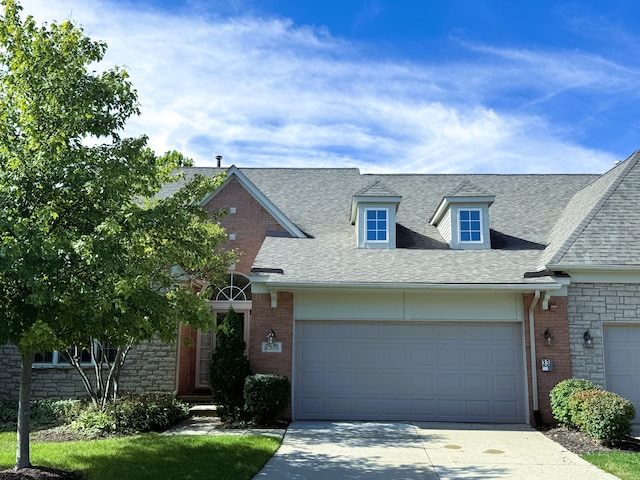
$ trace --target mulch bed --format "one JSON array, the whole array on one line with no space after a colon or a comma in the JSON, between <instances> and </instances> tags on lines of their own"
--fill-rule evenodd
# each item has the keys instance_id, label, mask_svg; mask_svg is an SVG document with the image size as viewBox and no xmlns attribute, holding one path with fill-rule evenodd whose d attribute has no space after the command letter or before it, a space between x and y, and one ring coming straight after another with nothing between
<instances>
[{"instance_id":1,"label":"mulch bed","mask_svg":"<svg viewBox=\"0 0 640 480\"><path fill-rule=\"evenodd\" d=\"M30 468L22 469L18 471L10 470L0 471L0 480L85 480L85 477L81 474L76 472L72 472L44 467L34 467Z\"/></svg>"},{"instance_id":2,"label":"mulch bed","mask_svg":"<svg viewBox=\"0 0 640 480\"><path fill-rule=\"evenodd\" d=\"M594 453L608 453L617 451L640 452L640 440L630 437L612 446L604 446L599 442L594 440L586 433L570 429L555 427L542 427L538 429L548 437L561 445L568 450L579 455Z\"/></svg>"}]
</instances>

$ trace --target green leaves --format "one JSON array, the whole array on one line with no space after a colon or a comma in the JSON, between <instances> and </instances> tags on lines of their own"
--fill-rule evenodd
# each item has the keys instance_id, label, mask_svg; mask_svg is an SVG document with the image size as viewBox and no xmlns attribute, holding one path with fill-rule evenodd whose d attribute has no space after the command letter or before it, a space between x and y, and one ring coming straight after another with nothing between
<instances>
[{"instance_id":1,"label":"green leaves","mask_svg":"<svg viewBox=\"0 0 640 480\"><path fill-rule=\"evenodd\" d=\"M225 272L234 257L219 247L226 239L222 227L209 221L199 202L225 179L197 177L189 181L170 198L156 199L161 187L168 182L185 181L176 171L192 162L176 151L158 157L147 146L147 137L122 138L121 131L130 117L139 113L137 94L123 68L115 67L96 73L96 63L103 59L107 45L84 36L82 29L70 22L37 25L31 17L21 20L20 7L14 0L4 0L0 26L0 315L6 322L0 330L0 345L9 340L19 346L23 353L47 347L51 349L83 342L90 336L106 339L115 345L148 339L157 334L164 339L174 338L180 323L192 322L196 326L211 325L213 318L202 297L190 288L189 277L207 282Z\"/></svg>"}]
</instances>

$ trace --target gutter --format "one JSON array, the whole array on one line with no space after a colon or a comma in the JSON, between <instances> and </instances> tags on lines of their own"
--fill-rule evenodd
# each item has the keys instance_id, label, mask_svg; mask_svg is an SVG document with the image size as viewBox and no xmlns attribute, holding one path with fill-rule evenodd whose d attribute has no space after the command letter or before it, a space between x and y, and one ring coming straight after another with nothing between
<instances>
[{"instance_id":1,"label":"gutter","mask_svg":"<svg viewBox=\"0 0 640 480\"><path fill-rule=\"evenodd\" d=\"M534 298L529 308L529 324L531 367L532 390L533 400L533 405L534 421L536 426L540 424L540 416L538 396L537 368L536 359L535 335L534 314L534 310L540 298L540 290L536 289Z\"/></svg>"},{"instance_id":2,"label":"gutter","mask_svg":"<svg viewBox=\"0 0 640 480\"><path fill-rule=\"evenodd\" d=\"M543 290L548 291L561 289L562 285L555 281L530 283L432 283L360 283L356 282L332 283L314 283L306 282L302 283L290 282L271 282L262 275L251 274L250 279L254 287L257 283L271 290L285 291L313 289L356 289L366 290L379 289L406 290L475 290L479 291L496 290L506 290L527 293Z\"/></svg>"}]
</instances>

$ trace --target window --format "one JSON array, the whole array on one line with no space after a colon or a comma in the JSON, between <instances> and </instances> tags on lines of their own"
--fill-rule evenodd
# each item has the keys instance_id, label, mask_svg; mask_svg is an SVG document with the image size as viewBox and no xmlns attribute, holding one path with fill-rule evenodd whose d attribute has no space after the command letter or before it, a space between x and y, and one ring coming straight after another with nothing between
<instances>
[{"instance_id":1,"label":"window","mask_svg":"<svg viewBox=\"0 0 640 480\"><path fill-rule=\"evenodd\" d=\"M388 213L386 209L368 209L366 212L366 241L375 241L386 242L388 239L388 222L387 217Z\"/></svg>"},{"instance_id":2,"label":"window","mask_svg":"<svg viewBox=\"0 0 640 480\"><path fill-rule=\"evenodd\" d=\"M477 209L466 209L459 211L459 216L460 222L459 224L460 242L482 242L481 210Z\"/></svg>"},{"instance_id":3,"label":"window","mask_svg":"<svg viewBox=\"0 0 640 480\"><path fill-rule=\"evenodd\" d=\"M84 348L74 347L66 351L59 351L36 353L34 356L33 362L34 366L43 365L70 365L69 356L79 356L81 365L82 364L92 365L91 354L88 344ZM105 344L104 352L108 362L113 362L117 353L117 348ZM98 343L94 341L93 346L97 358L101 355L101 350Z\"/></svg>"},{"instance_id":4,"label":"window","mask_svg":"<svg viewBox=\"0 0 640 480\"><path fill-rule=\"evenodd\" d=\"M236 273L231 273L226 275L226 283L219 285L215 285L212 300L221 301L247 301L251 300L251 284L249 278L243 275Z\"/></svg>"}]
</instances>

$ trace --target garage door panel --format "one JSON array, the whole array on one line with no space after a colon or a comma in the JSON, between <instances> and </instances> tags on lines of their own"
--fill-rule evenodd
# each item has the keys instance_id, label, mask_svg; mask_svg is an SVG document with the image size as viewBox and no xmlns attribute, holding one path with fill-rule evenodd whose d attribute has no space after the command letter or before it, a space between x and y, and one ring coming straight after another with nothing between
<instances>
[{"instance_id":1,"label":"garage door panel","mask_svg":"<svg viewBox=\"0 0 640 480\"><path fill-rule=\"evenodd\" d=\"M633 402L637 412L640 412L640 354L638 346L640 342L640 325L607 325L604 329L605 375L606 388ZM640 423L639 413L633 422Z\"/></svg>"},{"instance_id":2,"label":"garage door panel","mask_svg":"<svg viewBox=\"0 0 640 480\"><path fill-rule=\"evenodd\" d=\"M524 390L521 345L517 334L522 328L517 324L451 324L380 322L332 322L345 324L338 328L327 327L330 322L303 321L296 324L294 416L298 419L386 420L513 422L524 422ZM336 339L327 333L339 331L345 336ZM323 324L322 328L304 328L311 323ZM313 355L304 354L310 348ZM507 334L497 333L502 330L508 330ZM323 336L315 335L321 331Z\"/></svg>"},{"instance_id":3,"label":"garage door panel","mask_svg":"<svg viewBox=\"0 0 640 480\"><path fill-rule=\"evenodd\" d=\"M465 375L465 390L477 392L478 394L482 394L486 395L490 392L491 384L492 380L489 375L483 375L480 374L476 375Z\"/></svg>"},{"instance_id":4,"label":"garage door panel","mask_svg":"<svg viewBox=\"0 0 640 480\"><path fill-rule=\"evenodd\" d=\"M431 349L426 349L423 347L419 349L412 349L408 351L408 356L407 358L409 363L417 366L424 365L433 366L435 362L435 351Z\"/></svg>"},{"instance_id":5,"label":"garage door panel","mask_svg":"<svg viewBox=\"0 0 640 480\"><path fill-rule=\"evenodd\" d=\"M476 349L465 349L464 354L465 365L485 366L488 367L491 365L491 352L487 352L486 350Z\"/></svg>"},{"instance_id":6,"label":"garage door panel","mask_svg":"<svg viewBox=\"0 0 640 480\"><path fill-rule=\"evenodd\" d=\"M491 351L492 368L511 370L511 367L515 362L520 363L521 359L519 352L514 351L512 348L500 348L498 347Z\"/></svg>"},{"instance_id":7,"label":"garage door panel","mask_svg":"<svg viewBox=\"0 0 640 480\"><path fill-rule=\"evenodd\" d=\"M406 358L407 354L406 350L400 346L396 347L391 347L385 348L381 350L381 358L383 362L389 364L394 365L404 365L407 363Z\"/></svg>"},{"instance_id":8,"label":"garage door panel","mask_svg":"<svg viewBox=\"0 0 640 480\"><path fill-rule=\"evenodd\" d=\"M440 347L436 352L436 361L435 365L439 367L447 368L458 367L464 365L464 352L459 349L449 348L444 349Z\"/></svg>"},{"instance_id":9,"label":"garage door panel","mask_svg":"<svg viewBox=\"0 0 640 480\"><path fill-rule=\"evenodd\" d=\"M313 345L307 347L304 351L300 352L302 364L311 365L317 364L319 365L324 364L324 355L325 351L323 347L319 345L313 346Z\"/></svg>"}]
</instances>

